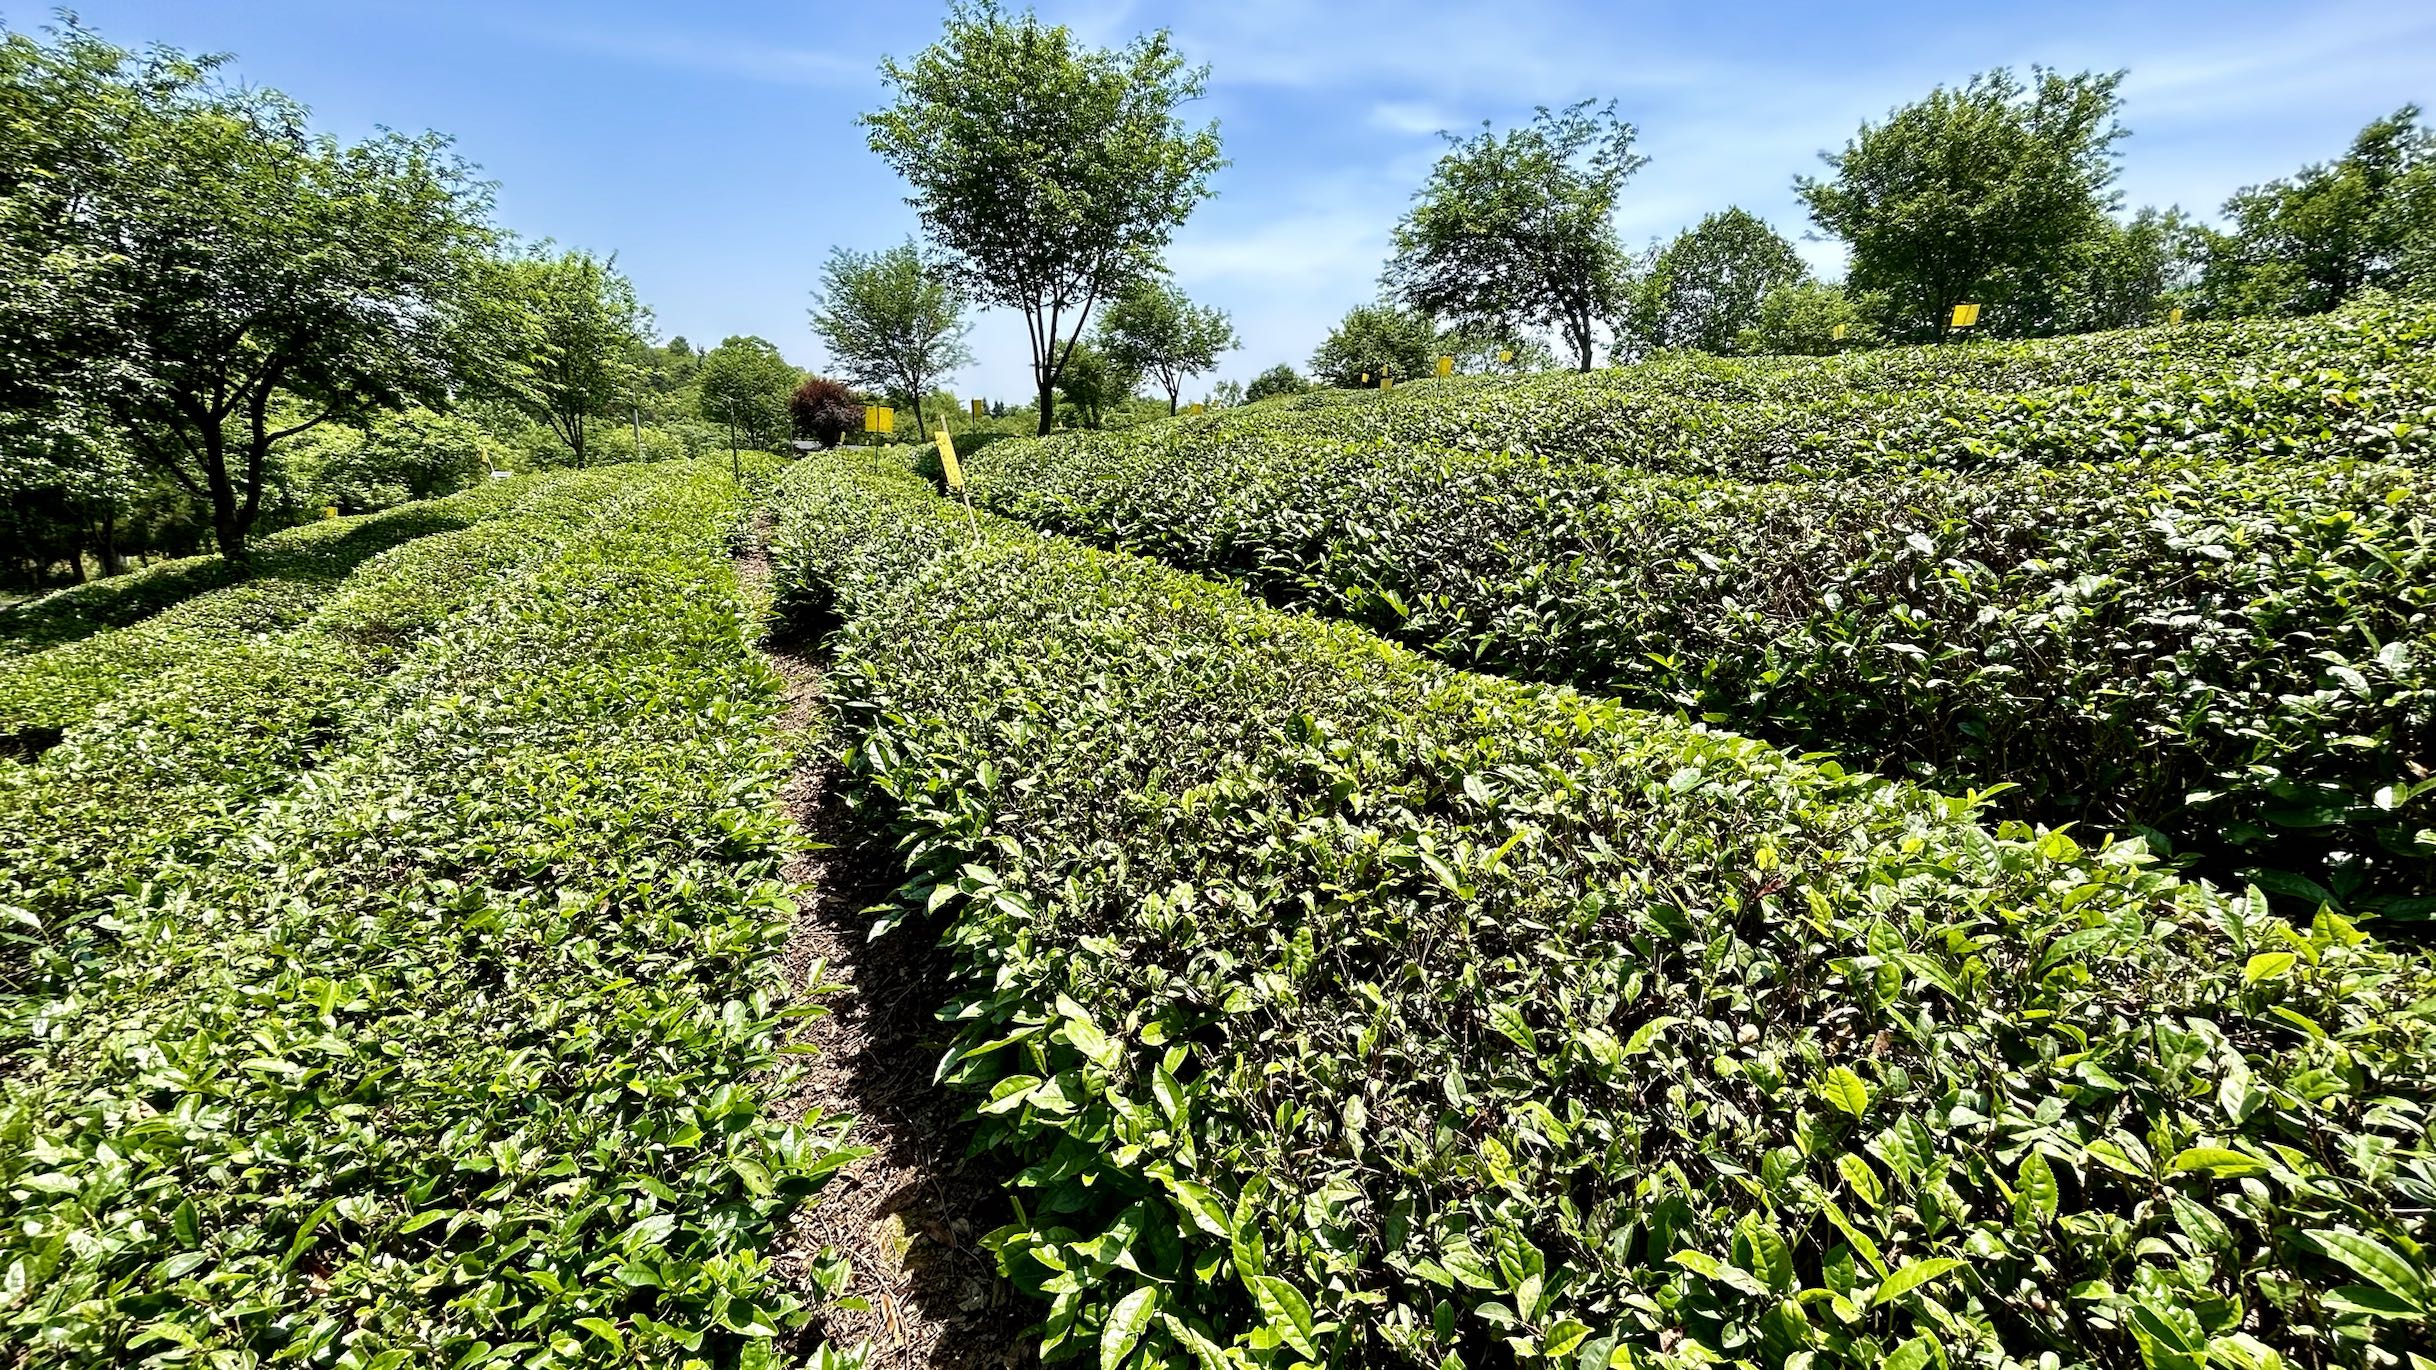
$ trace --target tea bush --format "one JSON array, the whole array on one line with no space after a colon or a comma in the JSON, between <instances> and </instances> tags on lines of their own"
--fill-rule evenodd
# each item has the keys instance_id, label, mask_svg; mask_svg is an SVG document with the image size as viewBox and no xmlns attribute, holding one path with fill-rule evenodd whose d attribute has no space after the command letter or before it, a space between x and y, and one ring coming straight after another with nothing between
<instances>
[{"instance_id":1,"label":"tea bush","mask_svg":"<svg viewBox=\"0 0 2436 1370\"><path fill-rule=\"evenodd\" d=\"M31 765L0 769L0 829L12 834L12 859L0 872L0 990L40 993L28 977L73 975L73 962L110 951L110 929L93 924L112 892L141 882L155 864L177 854L196 854L249 822L255 804L351 741L363 724L348 715L399 661L452 614L557 546L571 531L622 506L614 497L660 496L671 475L613 469L538 478L520 487L509 509L477 525L410 540L358 566L303 624L282 633L186 637L177 664L116 694Z\"/></svg>"},{"instance_id":2,"label":"tea bush","mask_svg":"<svg viewBox=\"0 0 2436 1370\"><path fill-rule=\"evenodd\" d=\"M1386 391L1330 391L1180 419L1163 439L1215 445L1241 437L1395 441L1457 450L1529 452L1669 473L1770 481L1881 470L2204 455L2232 459L2305 453L2424 458L2436 428L2436 322L2422 306L2366 306L2319 318L2198 324L2034 341L1869 351L1825 359L1670 356L1622 370L1418 381ZM1001 455L1028 460L1029 444Z\"/></svg>"},{"instance_id":3,"label":"tea bush","mask_svg":"<svg viewBox=\"0 0 2436 1370\"><path fill-rule=\"evenodd\" d=\"M1949 787L2014 785L2005 812L2155 834L2220 878L2252 878L2289 897L2419 917L2436 902L2436 472L2345 457L2238 464L2187 458L1757 484L1644 475L1538 458L1245 437L1212 448L1180 434L989 452L971 468L976 500L1044 527L1239 578L1276 602L1337 613L1456 662L1606 691Z\"/></svg>"},{"instance_id":4,"label":"tea bush","mask_svg":"<svg viewBox=\"0 0 2436 1370\"><path fill-rule=\"evenodd\" d=\"M785 481L776 557L796 614L828 626L855 805L897 840L908 871L892 921L941 917L960 971L942 1080L973 1093L985 1144L1018 1165L1019 1221L990 1238L1009 1272L1047 1299L1046 1351L1124 1365L1930 1365L2370 1366L2424 1344L2436 1292L2436 1162L2430 1139L2436 974L2329 912L2297 928L2243 897L2162 874L2140 847L1976 818L1973 805L1592 696L1451 670L1341 624L1280 613L1177 571L967 517L906 474L813 460Z\"/></svg>"},{"instance_id":5,"label":"tea bush","mask_svg":"<svg viewBox=\"0 0 2436 1370\"><path fill-rule=\"evenodd\" d=\"M774 800L790 761L773 734L784 690L745 637L761 606L742 595L724 544L743 503L721 457L627 503L461 613L383 687L354 743L208 858L165 868L115 901L121 944L60 995L13 1004L0 1087L0 1328L25 1363L47 1365L294 1364L356 1367L772 1364L774 1336L803 1319L762 1252L781 1218L847 1158L830 1119L780 1127L766 1112L786 1023L807 1009L781 1005L775 951L791 911L777 862L797 839Z\"/></svg>"},{"instance_id":6,"label":"tea bush","mask_svg":"<svg viewBox=\"0 0 2436 1370\"><path fill-rule=\"evenodd\" d=\"M531 487L530 478L496 481L441 499L404 504L370 515L326 520L286 531L261 543L250 569L232 584L228 570L175 562L44 599L1 621L24 643L49 648L13 657L0 651L0 749L35 750L87 716L113 693L183 661L197 650L247 634L278 632L304 622L365 560L409 540L469 526L515 509Z\"/></svg>"}]
</instances>

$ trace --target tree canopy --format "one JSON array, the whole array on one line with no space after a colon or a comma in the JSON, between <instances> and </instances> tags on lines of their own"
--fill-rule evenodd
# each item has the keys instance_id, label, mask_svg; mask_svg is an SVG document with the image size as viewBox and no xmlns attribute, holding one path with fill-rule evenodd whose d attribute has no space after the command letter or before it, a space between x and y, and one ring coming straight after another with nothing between
<instances>
[{"instance_id":1,"label":"tree canopy","mask_svg":"<svg viewBox=\"0 0 2436 1370\"><path fill-rule=\"evenodd\" d=\"M2422 122L2419 106L2407 105L2361 129L2344 155L2331 162L2306 166L2293 176L2240 190L2223 205L2232 230L2211 242L2203 292L2215 313L2311 313L2331 309L2365 287L2402 285L2436 268L2436 134Z\"/></svg>"},{"instance_id":2,"label":"tree canopy","mask_svg":"<svg viewBox=\"0 0 2436 1370\"><path fill-rule=\"evenodd\" d=\"M66 21L49 45L15 33L0 42L0 110L11 130L0 157L0 333L7 408L54 455L123 450L207 507L221 554L243 560L278 443L321 424L447 400L464 336L459 327L490 234L488 191L438 136L389 133L352 145L312 132L307 109L275 91L218 80L217 61L160 49L131 54Z\"/></svg>"},{"instance_id":3,"label":"tree canopy","mask_svg":"<svg viewBox=\"0 0 2436 1370\"><path fill-rule=\"evenodd\" d=\"M613 414L643 380L630 359L641 344L650 318L614 262L579 250L552 253L547 247L497 263L489 275L493 283L487 342L496 359L494 385L528 417L547 426L567 447L576 466L585 466L587 421Z\"/></svg>"},{"instance_id":4,"label":"tree canopy","mask_svg":"<svg viewBox=\"0 0 2436 1370\"><path fill-rule=\"evenodd\" d=\"M789 430L789 401L805 378L802 372L786 361L776 346L757 336L729 336L702 358L697 379L699 405L702 418L727 427L731 451L742 441L756 447L769 446Z\"/></svg>"},{"instance_id":5,"label":"tree canopy","mask_svg":"<svg viewBox=\"0 0 2436 1370\"><path fill-rule=\"evenodd\" d=\"M1763 299L1773 290L1805 279L1808 270L1791 244L1756 216L1732 207L1706 217L1655 254L1636 288L1629 330L1643 347L1684 348L1719 354L1735 351L1740 334L1757 323Z\"/></svg>"},{"instance_id":6,"label":"tree canopy","mask_svg":"<svg viewBox=\"0 0 2436 1370\"><path fill-rule=\"evenodd\" d=\"M1825 178L1799 177L1794 184L1818 224L1850 245L1848 282L1855 291L1877 292L1888 311L1881 323L1891 336L1912 340L1944 336L1953 304L1971 302L1988 306L1981 327L1997 333L2037 331L2006 311L2010 301L2052 295L2056 279L2071 272L2075 247L2098 233L2113 200L2122 73L2066 75L2035 67L2029 86L2001 68L1897 109L1882 123L1865 124L1841 152L1821 154L1833 173Z\"/></svg>"},{"instance_id":7,"label":"tree canopy","mask_svg":"<svg viewBox=\"0 0 2436 1370\"><path fill-rule=\"evenodd\" d=\"M1583 101L1555 113L1542 106L1530 124L1499 135L1486 125L1470 140L1453 139L1395 232L1385 283L1411 309L1489 334L1505 336L1535 327L1554 327L1583 371L1592 367L1598 325L1614 317L1623 303L1629 267L1612 221L1620 186L1647 160L1632 151L1635 129L1616 117L1615 106Z\"/></svg>"},{"instance_id":8,"label":"tree canopy","mask_svg":"<svg viewBox=\"0 0 2436 1370\"><path fill-rule=\"evenodd\" d=\"M1290 365L1282 363L1258 374L1247 386L1244 393L1244 402L1251 403L1274 397L1302 394L1311 389L1311 384Z\"/></svg>"},{"instance_id":9,"label":"tree canopy","mask_svg":"<svg viewBox=\"0 0 2436 1370\"><path fill-rule=\"evenodd\" d=\"M1140 37L1119 51L1081 45L1066 27L1042 23L1032 12L1009 17L991 0L957 1L940 40L905 64L889 59L881 67L894 102L861 118L872 147L906 180L931 239L959 261L984 301L1019 311L1026 323L1043 434L1050 430L1056 385L1096 307L1151 272L1175 229L1209 192L1209 177L1222 163L1216 124L1188 129L1176 111L1204 92L1208 70L1187 65L1164 30Z\"/></svg>"},{"instance_id":10,"label":"tree canopy","mask_svg":"<svg viewBox=\"0 0 2436 1370\"><path fill-rule=\"evenodd\" d=\"M1383 374L1408 380L1432 373L1440 333L1430 316L1386 301L1352 308L1312 355L1311 369L1321 384L1342 388L1376 385Z\"/></svg>"},{"instance_id":11,"label":"tree canopy","mask_svg":"<svg viewBox=\"0 0 2436 1370\"><path fill-rule=\"evenodd\" d=\"M1219 355L1238 346L1232 324L1224 311L1195 304L1169 283L1144 279L1116 298L1102 316L1100 347L1120 370L1148 378L1166 392L1171 415L1176 411L1181 388L1191 376L1214 370Z\"/></svg>"},{"instance_id":12,"label":"tree canopy","mask_svg":"<svg viewBox=\"0 0 2436 1370\"><path fill-rule=\"evenodd\" d=\"M840 247L832 251L815 294L811 319L814 333L823 340L837 369L855 384L885 393L913 407L919 431L929 431L923 398L958 369L971 363L963 290L951 274L924 260L918 246L909 241L879 252L863 253Z\"/></svg>"}]
</instances>

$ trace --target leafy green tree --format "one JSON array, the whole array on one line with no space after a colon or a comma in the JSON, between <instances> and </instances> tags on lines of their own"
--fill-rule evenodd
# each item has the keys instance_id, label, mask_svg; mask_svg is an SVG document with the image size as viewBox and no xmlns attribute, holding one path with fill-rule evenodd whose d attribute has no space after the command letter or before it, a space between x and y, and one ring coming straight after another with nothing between
<instances>
[{"instance_id":1,"label":"leafy green tree","mask_svg":"<svg viewBox=\"0 0 2436 1370\"><path fill-rule=\"evenodd\" d=\"M872 147L905 179L932 239L960 260L984 301L1019 311L1025 320L1040 410L1039 432L1049 432L1055 392L1096 306L1151 272L1174 230L1209 192L1209 177L1222 163L1215 124L1188 130L1175 111L1204 92L1208 71L1186 66L1164 30L1138 38L1120 52L1081 46L1064 26L1044 25L1033 13L1009 17L991 1L956 0L941 40L906 64L882 63L894 103L862 117Z\"/></svg>"},{"instance_id":2,"label":"leafy green tree","mask_svg":"<svg viewBox=\"0 0 2436 1370\"><path fill-rule=\"evenodd\" d=\"M1176 410L1181 389L1191 376L1213 370L1220 354L1239 346L1230 319L1221 309L1196 305L1169 283L1143 279L1115 299L1102 316L1099 346L1121 370L1148 378L1166 392L1171 416Z\"/></svg>"},{"instance_id":3,"label":"leafy green tree","mask_svg":"<svg viewBox=\"0 0 2436 1370\"><path fill-rule=\"evenodd\" d=\"M751 446L764 447L776 441L788 430L790 398L804 380L804 373L788 363L774 345L759 337L731 336L703 357L697 381L701 417L727 428L731 453L738 447L739 437Z\"/></svg>"},{"instance_id":4,"label":"leafy green tree","mask_svg":"<svg viewBox=\"0 0 2436 1370\"><path fill-rule=\"evenodd\" d=\"M1875 301L1856 300L1842 285L1805 280L1777 284L1761 301L1752 324L1738 334L1734 351L1746 355L1822 355L1874 345L1881 339L1870 319Z\"/></svg>"},{"instance_id":5,"label":"leafy green tree","mask_svg":"<svg viewBox=\"0 0 2436 1370\"><path fill-rule=\"evenodd\" d=\"M586 429L590 420L617 415L643 381L630 360L648 326L649 315L614 262L576 249L553 255L546 244L533 252L495 264L481 347L497 359L495 386L525 415L543 425L566 446L578 468L586 464Z\"/></svg>"},{"instance_id":6,"label":"leafy green tree","mask_svg":"<svg viewBox=\"0 0 2436 1370\"><path fill-rule=\"evenodd\" d=\"M1647 160L1632 151L1636 130L1616 117L1615 106L1583 101L1556 113L1540 107L1531 124L1500 136L1487 126L1470 140L1454 140L1394 233L1394 251L1383 280L1410 309L1488 334L1508 337L1534 327L1553 327L1561 335L1581 370L1591 369L1597 325L1614 317L1624 302L1629 263L1612 224L1616 200L1624 181Z\"/></svg>"},{"instance_id":7,"label":"leafy green tree","mask_svg":"<svg viewBox=\"0 0 2436 1370\"><path fill-rule=\"evenodd\" d=\"M2159 321L2172 304L2192 298L2210 236L2177 209L2143 208L2127 221L2108 219L2075 249L2073 268L2049 309L2053 332L2080 332L2134 327Z\"/></svg>"},{"instance_id":8,"label":"leafy green tree","mask_svg":"<svg viewBox=\"0 0 2436 1370\"><path fill-rule=\"evenodd\" d=\"M1060 391L1075 415L1077 426L1096 429L1104 426L1110 412L1130 398L1140 377L1101 349L1087 342L1074 345L1060 380Z\"/></svg>"},{"instance_id":9,"label":"leafy green tree","mask_svg":"<svg viewBox=\"0 0 2436 1370\"><path fill-rule=\"evenodd\" d=\"M50 435L108 427L138 462L167 476L206 509L222 556L244 561L280 442L323 424L448 399L461 355L458 326L489 234L487 193L438 136L385 135L350 146L311 131L307 109L275 91L219 81L215 62L159 48L137 57L66 21L50 45L9 34L0 57L0 109L11 132L0 145L0 334L11 404L29 403Z\"/></svg>"},{"instance_id":10,"label":"leafy green tree","mask_svg":"<svg viewBox=\"0 0 2436 1370\"><path fill-rule=\"evenodd\" d=\"M1244 397L1245 403L1252 403L1278 396L1290 396L1304 393L1312 388L1310 383L1290 365L1281 363L1257 375L1246 387Z\"/></svg>"},{"instance_id":11,"label":"leafy green tree","mask_svg":"<svg viewBox=\"0 0 2436 1370\"><path fill-rule=\"evenodd\" d=\"M1231 380L1224 380L1214 384L1207 403L1208 407L1213 409L1237 407L1245 403L1245 388L1242 383Z\"/></svg>"},{"instance_id":12,"label":"leafy green tree","mask_svg":"<svg viewBox=\"0 0 2436 1370\"><path fill-rule=\"evenodd\" d=\"M2065 75L2037 67L2028 87L2003 68L1976 76L1959 88L1940 87L1919 102L1896 109L1881 124L1865 124L1840 153L1821 154L1833 173L1827 178L1798 177L1795 184L1817 224L1850 244L1848 282L1855 291L1879 293L1890 309L1883 326L1899 340L1944 336L1955 303L1984 303L1983 330L2001 333L2030 332L2006 311L2013 299L2045 297L2072 269L2077 246L2101 232L2113 200L2121 73Z\"/></svg>"},{"instance_id":13,"label":"leafy green tree","mask_svg":"<svg viewBox=\"0 0 2436 1370\"><path fill-rule=\"evenodd\" d=\"M2408 285L2414 262L2436 251L2436 133L2423 124L2418 106L2408 105L2364 127L2343 156L2332 162L2307 166L2294 176L2239 190L2223 207L2232 229L2214 243L2201 291L2213 313L2321 313L2367 287Z\"/></svg>"},{"instance_id":14,"label":"leafy green tree","mask_svg":"<svg viewBox=\"0 0 2436 1370\"><path fill-rule=\"evenodd\" d=\"M830 254L812 310L812 329L825 343L838 369L854 383L911 401L919 432L929 432L924 400L939 382L971 362L963 292L948 273L925 261L917 246L910 241L876 253L859 253L839 247Z\"/></svg>"},{"instance_id":15,"label":"leafy green tree","mask_svg":"<svg viewBox=\"0 0 2436 1370\"><path fill-rule=\"evenodd\" d=\"M423 409L414 409L376 419L368 430L359 434L340 430L340 439L325 450L311 475L316 496L348 513L380 509L409 500L435 497L463 489L484 479L500 453L496 443L473 420Z\"/></svg>"},{"instance_id":16,"label":"leafy green tree","mask_svg":"<svg viewBox=\"0 0 2436 1370\"><path fill-rule=\"evenodd\" d=\"M1692 349L1721 355L1734 351L1741 332L1756 325L1762 301L1772 290L1804 280L1808 270L1791 244L1762 220L1736 207L1710 215L1655 254L1634 291L1635 300L1628 329L1643 347Z\"/></svg>"},{"instance_id":17,"label":"leafy green tree","mask_svg":"<svg viewBox=\"0 0 2436 1370\"><path fill-rule=\"evenodd\" d=\"M1342 388L1376 385L1383 374L1406 380L1432 374L1440 333L1428 315L1385 302L1354 307L1321 344L1311 359L1312 372L1322 384Z\"/></svg>"}]
</instances>

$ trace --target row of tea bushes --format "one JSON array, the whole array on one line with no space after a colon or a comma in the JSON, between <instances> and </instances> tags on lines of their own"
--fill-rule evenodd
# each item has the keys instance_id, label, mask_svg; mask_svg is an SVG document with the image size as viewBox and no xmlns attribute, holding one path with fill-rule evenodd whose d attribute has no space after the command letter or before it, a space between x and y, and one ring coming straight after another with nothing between
<instances>
[{"instance_id":1,"label":"row of tea bushes","mask_svg":"<svg viewBox=\"0 0 2436 1370\"><path fill-rule=\"evenodd\" d=\"M611 511L544 562L455 617L385 686L370 729L243 834L194 864L167 868L117 902L122 944L47 1011L39 1039L0 1070L0 1336L31 1365L689 1366L777 1364L776 1338L803 1317L763 1254L778 1222L846 1158L829 1119L782 1127L768 1113L788 1022L775 953L791 911L778 863L797 838L775 800L789 761L774 733L783 685L747 642L760 608L743 598L725 545L745 500L718 458Z\"/></svg>"},{"instance_id":2,"label":"row of tea bushes","mask_svg":"<svg viewBox=\"0 0 2436 1370\"><path fill-rule=\"evenodd\" d=\"M0 871L0 988L42 1004L88 955L109 955L115 931L94 921L115 893L137 887L162 860L205 850L252 820L256 806L368 726L350 713L377 692L382 678L442 623L596 518L616 516L624 501L663 497L680 475L638 466L564 474L526 482L504 510L471 526L415 538L372 557L323 594L320 605L301 624L282 632L195 631L180 635L180 657L155 676L130 682L30 764L0 768L0 830L10 833L11 859Z\"/></svg>"},{"instance_id":3,"label":"row of tea bushes","mask_svg":"<svg viewBox=\"0 0 2436 1370\"><path fill-rule=\"evenodd\" d=\"M906 857L895 922L941 921L961 972L942 1079L973 1094L985 1144L1018 1166L1019 1221L990 1238L1009 1272L1047 1300L1045 1349L1125 1365L1696 1365L2388 1365L2423 1340L2436 1299L2436 1160L2429 1133L2436 974L2330 914L2297 928L2261 905L2162 874L2137 847L1975 819L1970 805L1575 692L1453 671L1341 624L1282 613L1161 565L1041 537L934 499L915 478L814 459L784 482L775 558L797 615L828 630L854 803Z\"/></svg>"},{"instance_id":4,"label":"row of tea bushes","mask_svg":"<svg viewBox=\"0 0 2436 1370\"><path fill-rule=\"evenodd\" d=\"M1774 484L1644 476L1584 462L1248 436L1214 447L1172 427L1122 439L999 446L971 464L976 499L1039 526L1240 579L1276 602L1343 615L1460 664L1576 684L1951 788L2013 786L2002 811L2156 835L2221 879L2255 879L2278 894L2415 917L2436 907L2436 472L2418 465L2342 458L2235 463L2180 459L1965 473L1929 471Z\"/></svg>"},{"instance_id":5,"label":"row of tea bushes","mask_svg":"<svg viewBox=\"0 0 2436 1370\"><path fill-rule=\"evenodd\" d=\"M117 692L229 640L288 629L306 621L367 559L414 539L466 527L515 511L548 477L496 481L447 498L405 504L375 514L302 526L265 540L246 575L231 581L228 573L180 562L101 582L38 602L0 621L18 644L48 649L0 655L0 753L36 754Z\"/></svg>"},{"instance_id":6,"label":"row of tea bushes","mask_svg":"<svg viewBox=\"0 0 2436 1370\"><path fill-rule=\"evenodd\" d=\"M1161 441L1209 446L1283 436L1314 442L1381 440L1471 451L1521 451L1667 473L1768 481L1872 471L2199 456L2240 459L2301 453L2424 459L2436 427L2436 314L2422 307L2376 306L2310 319L2214 323L2022 342L1881 350L1825 359L1670 356L1614 371L1420 381L1385 391L1331 391L1216 411L1161 426ZM1024 461L1029 443L993 455Z\"/></svg>"}]
</instances>

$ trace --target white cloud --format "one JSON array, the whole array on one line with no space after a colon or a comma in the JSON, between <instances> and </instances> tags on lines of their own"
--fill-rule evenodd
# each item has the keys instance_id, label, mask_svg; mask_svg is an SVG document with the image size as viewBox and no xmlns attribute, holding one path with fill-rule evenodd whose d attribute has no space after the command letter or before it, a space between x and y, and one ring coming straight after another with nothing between
<instances>
[{"instance_id":1,"label":"white cloud","mask_svg":"<svg viewBox=\"0 0 2436 1370\"><path fill-rule=\"evenodd\" d=\"M764 40L569 26L543 26L512 22L500 25L508 32L552 46L658 66L737 77L766 83L863 88L874 81L875 59L773 44Z\"/></svg>"},{"instance_id":2,"label":"white cloud","mask_svg":"<svg viewBox=\"0 0 2436 1370\"><path fill-rule=\"evenodd\" d=\"M1433 135L1441 131L1453 131L1465 122L1426 102L1390 100L1372 104L1366 121L1370 127L1392 133L1407 135Z\"/></svg>"}]
</instances>

